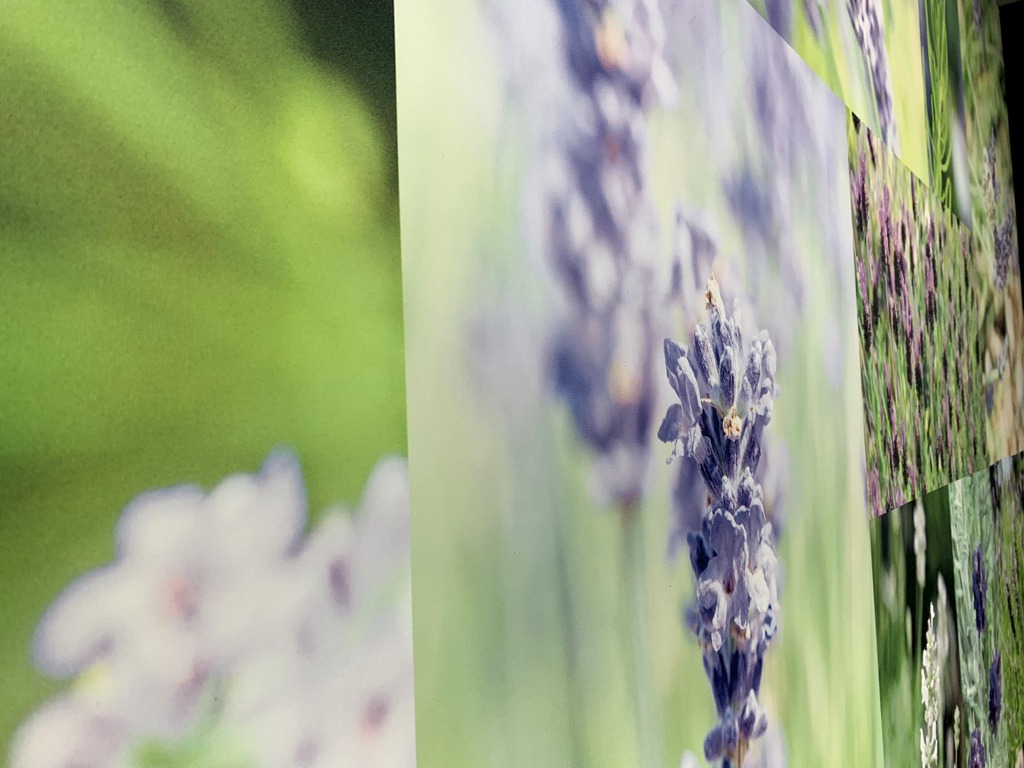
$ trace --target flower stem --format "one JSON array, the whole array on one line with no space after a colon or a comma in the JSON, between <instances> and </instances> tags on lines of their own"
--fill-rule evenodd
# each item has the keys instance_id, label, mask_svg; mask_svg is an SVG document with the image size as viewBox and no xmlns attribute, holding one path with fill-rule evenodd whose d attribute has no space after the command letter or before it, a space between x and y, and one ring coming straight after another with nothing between
<instances>
[{"instance_id":1,"label":"flower stem","mask_svg":"<svg viewBox=\"0 0 1024 768\"><path fill-rule=\"evenodd\" d=\"M567 692L569 711L570 750L575 765L586 765L583 741L586 720L585 701L581 684L581 674L579 656L579 638L571 587L566 538L565 522L560 515L556 515L556 550L559 608L564 620L562 637L567 676Z\"/></svg>"},{"instance_id":2,"label":"flower stem","mask_svg":"<svg viewBox=\"0 0 1024 768\"><path fill-rule=\"evenodd\" d=\"M623 528L621 540L623 589L622 607L628 614L627 650L630 658L629 671L634 703L640 768L660 768L662 764L662 734L660 713L655 690L651 653L650 630L644 549L645 549L643 519L636 505L626 503L620 508Z\"/></svg>"}]
</instances>

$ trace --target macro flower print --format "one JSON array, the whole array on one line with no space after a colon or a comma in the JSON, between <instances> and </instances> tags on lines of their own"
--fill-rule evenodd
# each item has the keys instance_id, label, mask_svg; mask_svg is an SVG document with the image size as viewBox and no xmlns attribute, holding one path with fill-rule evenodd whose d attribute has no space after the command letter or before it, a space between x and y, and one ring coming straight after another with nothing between
<instances>
[{"instance_id":1,"label":"macro flower print","mask_svg":"<svg viewBox=\"0 0 1024 768\"><path fill-rule=\"evenodd\" d=\"M885 748L885 765L947 766L965 764L971 734L963 728L966 722L965 693L961 683L962 649L959 638L966 619L954 592L955 564L948 488L942 488L870 521L879 679L881 690L881 718Z\"/></svg>"},{"instance_id":2,"label":"macro flower print","mask_svg":"<svg viewBox=\"0 0 1024 768\"><path fill-rule=\"evenodd\" d=\"M342 13L310 16L305 3L94 0L51 6L14 0L0 17L0 89L5 107L0 118L0 304L0 529L0 615L0 751L13 768L192 767L413 764L412 659L402 321L395 169L393 82L364 68L391 55L345 48L353 21ZM394 44L386 24L372 33L387 51Z\"/></svg>"},{"instance_id":3,"label":"macro flower print","mask_svg":"<svg viewBox=\"0 0 1024 768\"><path fill-rule=\"evenodd\" d=\"M612 0L597 2L446 0L443 11L407 1L396 7L403 242L417 655L418 734L419 765L755 766L871 764L881 755L870 583L856 576L870 568L844 106L744 0Z\"/></svg>"},{"instance_id":4,"label":"macro flower print","mask_svg":"<svg viewBox=\"0 0 1024 768\"><path fill-rule=\"evenodd\" d=\"M330 509L306 536L306 496L296 460L279 452L269 457L257 476L229 476L208 494L188 485L139 495L123 512L116 531L116 560L74 581L50 607L36 631L33 647L37 667L51 676L74 679L73 685L46 703L23 724L13 740L13 767L142 765L333 766L356 760L366 766L414 766L407 480L404 461L388 458L372 472L358 513Z\"/></svg>"},{"instance_id":5,"label":"macro flower print","mask_svg":"<svg viewBox=\"0 0 1024 768\"><path fill-rule=\"evenodd\" d=\"M1024 360L1024 317L1007 108L1003 87L1002 35L1000 31L998 6L990 2L962 0L958 4L970 173L971 219L977 241L975 254L978 283L983 295L979 310L985 321L984 351L986 372L985 387L986 407L995 428L989 434L987 465L1024 450Z\"/></svg>"},{"instance_id":6,"label":"macro flower print","mask_svg":"<svg viewBox=\"0 0 1024 768\"><path fill-rule=\"evenodd\" d=\"M949 486L956 565L956 597L959 610L972 618L960 626L961 663L966 704L964 724L971 736L970 765L1011 765L1024 743L1024 717L1021 710L1024 691L1024 549L1024 456L1006 458Z\"/></svg>"},{"instance_id":7,"label":"macro flower print","mask_svg":"<svg viewBox=\"0 0 1024 768\"><path fill-rule=\"evenodd\" d=\"M985 466L1019 441L1021 428L1013 398L1021 381L1015 360L1019 352L1015 304L992 291L992 271L986 266L983 221L969 231L888 149L854 114L849 123L851 200L854 235L869 498L875 517ZM1004 287L1008 298L1020 292L1019 275Z\"/></svg>"},{"instance_id":8,"label":"macro flower print","mask_svg":"<svg viewBox=\"0 0 1024 768\"><path fill-rule=\"evenodd\" d=\"M948 156L950 124L947 53L955 44L947 33L945 4L955 0L927 0L909 3L894 3L883 0L747 0L826 83L854 111L915 174L930 181L932 168L940 167L933 159L937 145L943 158ZM942 67L934 66L941 59Z\"/></svg>"}]
</instances>

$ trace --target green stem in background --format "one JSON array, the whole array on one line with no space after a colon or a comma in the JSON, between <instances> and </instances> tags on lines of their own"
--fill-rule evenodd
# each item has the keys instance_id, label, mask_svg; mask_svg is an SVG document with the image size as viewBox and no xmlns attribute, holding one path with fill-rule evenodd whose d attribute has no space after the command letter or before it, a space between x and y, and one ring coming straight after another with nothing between
<instances>
[{"instance_id":1,"label":"green stem in background","mask_svg":"<svg viewBox=\"0 0 1024 768\"><path fill-rule=\"evenodd\" d=\"M628 615L628 631L626 647L629 658L629 672L634 704L637 735L640 759L639 768L659 768L663 766L662 723L654 682L646 576L643 517L637 505L627 503L620 506L622 558L622 608Z\"/></svg>"},{"instance_id":2,"label":"green stem in background","mask_svg":"<svg viewBox=\"0 0 1024 768\"><path fill-rule=\"evenodd\" d=\"M555 545L557 572L559 611L564 621L562 636L566 670L569 725L572 757L574 766L582 766L587 764L583 741L586 718L584 691L582 684L579 656L580 643L572 595L567 548L567 535L564 515L556 514L554 523L556 540Z\"/></svg>"}]
</instances>

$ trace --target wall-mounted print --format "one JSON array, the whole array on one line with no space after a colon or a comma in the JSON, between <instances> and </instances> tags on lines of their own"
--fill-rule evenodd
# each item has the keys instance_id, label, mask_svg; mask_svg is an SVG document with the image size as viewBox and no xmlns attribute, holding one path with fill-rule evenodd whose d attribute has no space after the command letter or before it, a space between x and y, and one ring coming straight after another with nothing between
<instances>
[{"instance_id":1,"label":"wall-mounted print","mask_svg":"<svg viewBox=\"0 0 1024 768\"><path fill-rule=\"evenodd\" d=\"M971 767L1020 764L1024 761L1024 455L1002 458L989 468L954 483L949 488L955 567L956 608L961 618L959 630L965 709L962 720Z\"/></svg>"},{"instance_id":2,"label":"wall-mounted print","mask_svg":"<svg viewBox=\"0 0 1024 768\"><path fill-rule=\"evenodd\" d=\"M999 373L986 381L986 396L995 418L1004 423L1020 423L1024 407L1024 355L1021 350L1024 317L1021 313L1021 283L1008 123L1003 88L1001 38L998 7L993 2L964 0L959 4L971 188L972 217L977 235L976 259L989 287L983 310L991 330L986 341L986 359ZM989 448L990 463L1024 449L1021 435L1008 430L992 436Z\"/></svg>"},{"instance_id":3,"label":"wall-mounted print","mask_svg":"<svg viewBox=\"0 0 1024 768\"><path fill-rule=\"evenodd\" d=\"M985 258L1003 282L1016 257L1017 249L1014 199L1008 123L1003 86L1003 58L998 5L990 0L958 0L962 68L971 198L971 215L984 233L981 242Z\"/></svg>"},{"instance_id":4,"label":"wall-mounted print","mask_svg":"<svg viewBox=\"0 0 1024 768\"><path fill-rule=\"evenodd\" d=\"M871 521L875 622L878 646L878 671L881 690L881 714L886 766L965 766L971 738L966 729L965 695L961 683L959 631L965 619L954 591L954 547L951 537L948 488L941 488Z\"/></svg>"},{"instance_id":5,"label":"wall-mounted print","mask_svg":"<svg viewBox=\"0 0 1024 768\"><path fill-rule=\"evenodd\" d=\"M901 3L884 0L750 0L752 4L875 133L967 227L971 227L974 218L972 196L978 182L972 169L972 146L970 104L971 74L982 68L1002 66L998 50L998 12L995 0L929 0ZM995 56L982 55L977 42L979 35L995 41ZM997 109L1003 97L1000 91L995 96L989 109ZM963 59L974 56L974 63L969 67ZM993 17L996 38L991 37Z\"/></svg>"},{"instance_id":6,"label":"wall-mounted print","mask_svg":"<svg viewBox=\"0 0 1024 768\"><path fill-rule=\"evenodd\" d=\"M929 62L946 57L945 25L929 34L928 19L942 12L946 0L922 0L918 2L895 2L884 0L748 0L845 103L866 122L902 161L923 179L930 179L932 166L933 101L945 112L945 85L936 89L930 79Z\"/></svg>"},{"instance_id":7,"label":"wall-mounted print","mask_svg":"<svg viewBox=\"0 0 1024 768\"><path fill-rule=\"evenodd\" d=\"M15 768L276 768L287 766L407 768L415 764L409 545L400 267L393 142L379 117L395 93L382 87L375 103L326 13L306 15L293 3L270 0L139 0L129 3L92 0L44 7L32 1L10 0L0 18L0 450L0 763ZM390 28L368 35L388 47Z\"/></svg>"},{"instance_id":8,"label":"wall-mounted print","mask_svg":"<svg viewBox=\"0 0 1024 768\"><path fill-rule=\"evenodd\" d=\"M862 373L869 501L875 516L972 472L1021 442L1024 426L1019 417L1019 392L1024 383L1018 330L1022 317L1019 270L1012 271L1001 287L979 244L984 230L969 231L885 146L854 114L848 127Z\"/></svg>"},{"instance_id":9,"label":"wall-mounted print","mask_svg":"<svg viewBox=\"0 0 1024 768\"><path fill-rule=\"evenodd\" d=\"M877 765L881 747L865 473L844 105L743 0L482 2L449 0L440 7L404 0L396 4L403 262L406 306L419 766L688 766Z\"/></svg>"}]
</instances>

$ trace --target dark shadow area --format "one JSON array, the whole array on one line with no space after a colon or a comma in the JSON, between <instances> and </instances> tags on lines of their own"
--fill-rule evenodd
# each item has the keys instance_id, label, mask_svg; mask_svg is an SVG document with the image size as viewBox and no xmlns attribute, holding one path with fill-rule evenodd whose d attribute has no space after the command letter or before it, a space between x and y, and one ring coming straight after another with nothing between
<instances>
[{"instance_id":1,"label":"dark shadow area","mask_svg":"<svg viewBox=\"0 0 1024 768\"><path fill-rule=\"evenodd\" d=\"M380 124L387 155L388 183L397 202L398 184L394 19L394 6L390 0L292 0L292 5L298 17L304 39L316 57L325 65L346 75L358 89Z\"/></svg>"}]
</instances>

